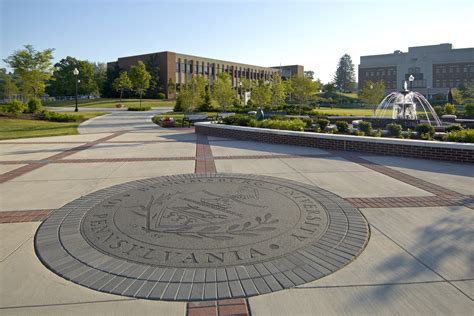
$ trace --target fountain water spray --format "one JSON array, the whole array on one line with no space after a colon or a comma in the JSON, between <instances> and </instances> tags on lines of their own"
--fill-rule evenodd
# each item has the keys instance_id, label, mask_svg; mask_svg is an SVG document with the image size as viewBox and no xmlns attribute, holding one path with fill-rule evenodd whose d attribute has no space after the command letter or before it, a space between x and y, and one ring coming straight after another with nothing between
<instances>
[{"instance_id":1,"label":"fountain water spray","mask_svg":"<svg viewBox=\"0 0 474 316\"><path fill-rule=\"evenodd\" d=\"M409 91L407 88L407 83L405 80L404 85L404 90L400 92L392 92L385 97L378 106L374 115L377 118L384 118L386 111L392 111L392 119L401 120L418 120L418 113L423 113L425 116L429 124L438 126L442 126L442 123L434 109L426 98L420 93L413 91Z\"/></svg>"}]
</instances>

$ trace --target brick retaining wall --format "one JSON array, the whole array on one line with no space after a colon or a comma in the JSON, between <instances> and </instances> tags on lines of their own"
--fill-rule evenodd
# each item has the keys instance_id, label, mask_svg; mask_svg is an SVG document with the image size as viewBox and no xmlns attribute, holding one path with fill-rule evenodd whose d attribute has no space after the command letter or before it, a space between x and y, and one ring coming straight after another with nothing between
<instances>
[{"instance_id":1,"label":"brick retaining wall","mask_svg":"<svg viewBox=\"0 0 474 316\"><path fill-rule=\"evenodd\" d=\"M194 132L211 136L266 142L271 143L303 146L334 150L365 152L378 154L410 157L474 163L474 145L470 144L452 143L433 141L410 140L344 135L311 133L275 130L247 127L223 125L208 123L196 123Z\"/></svg>"}]
</instances>

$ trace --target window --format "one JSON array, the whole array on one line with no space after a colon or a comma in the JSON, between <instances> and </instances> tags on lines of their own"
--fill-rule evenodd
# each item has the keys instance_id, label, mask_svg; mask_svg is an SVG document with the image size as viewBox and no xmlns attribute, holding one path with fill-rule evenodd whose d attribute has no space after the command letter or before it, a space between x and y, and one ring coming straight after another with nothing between
<instances>
[{"instance_id":1,"label":"window","mask_svg":"<svg viewBox=\"0 0 474 316\"><path fill-rule=\"evenodd\" d=\"M185 68L185 63L183 63L185 62L181 63L181 67L180 68L181 72L185 72L186 66Z\"/></svg>"},{"instance_id":2,"label":"window","mask_svg":"<svg viewBox=\"0 0 474 316\"><path fill-rule=\"evenodd\" d=\"M177 62L176 63L176 72L180 72L180 65L179 61Z\"/></svg>"}]
</instances>

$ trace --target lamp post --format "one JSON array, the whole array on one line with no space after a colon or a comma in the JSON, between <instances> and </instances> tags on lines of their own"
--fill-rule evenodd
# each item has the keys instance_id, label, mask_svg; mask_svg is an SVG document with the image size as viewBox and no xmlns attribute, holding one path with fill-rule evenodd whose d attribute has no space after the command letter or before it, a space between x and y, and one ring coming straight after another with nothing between
<instances>
[{"instance_id":1,"label":"lamp post","mask_svg":"<svg viewBox=\"0 0 474 316\"><path fill-rule=\"evenodd\" d=\"M245 107L245 101L243 100L242 93L242 85L243 85L242 81L239 82L240 90L240 100L241 106L243 103Z\"/></svg>"},{"instance_id":2,"label":"lamp post","mask_svg":"<svg viewBox=\"0 0 474 316\"><path fill-rule=\"evenodd\" d=\"M410 83L410 91L414 90L412 89L413 87L413 83L414 79L415 79L413 75L411 74L408 79Z\"/></svg>"},{"instance_id":3,"label":"lamp post","mask_svg":"<svg viewBox=\"0 0 474 316\"><path fill-rule=\"evenodd\" d=\"M76 67L73 71L73 75L75 76L75 93L76 91L75 100L75 112L78 112L78 84L79 80L77 79L79 72L77 68Z\"/></svg>"},{"instance_id":4,"label":"lamp post","mask_svg":"<svg viewBox=\"0 0 474 316\"><path fill-rule=\"evenodd\" d=\"M369 87L371 91L370 92L371 97L373 92L373 90L372 92L373 88L373 87L372 83ZM375 116L376 110L376 106L374 103L373 112L373 116Z\"/></svg>"}]
</instances>

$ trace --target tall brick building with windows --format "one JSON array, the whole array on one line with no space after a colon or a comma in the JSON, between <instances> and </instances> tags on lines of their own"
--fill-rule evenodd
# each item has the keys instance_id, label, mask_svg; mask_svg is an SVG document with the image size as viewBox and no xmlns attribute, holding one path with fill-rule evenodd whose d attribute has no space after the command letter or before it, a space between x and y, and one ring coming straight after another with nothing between
<instances>
[{"instance_id":1,"label":"tall brick building with windows","mask_svg":"<svg viewBox=\"0 0 474 316\"><path fill-rule=\"evenodd\" d=\"M412 89L429 96L440 93L447 94L450 88L458 88L468 84L474 84L474 48L453 49L451 44L436 45L413 47L409 47L408 52L402 52L398 50L392 54L388 54L367 56L361 56L360 60L358 78L359 88L362 88L366 80L375 81L384 80L386 93L403 89L403 82L412 74L415 79L412 84Z\"/></svg>"},{"instance_id":2,"label":"tall brick building with windows","mask_svg":"<svg viewBox=\"0 0 474 316\"><path fill-rule=\"evenodd\" d=\"M138 61L143 61L146 65L151 59L158 66L160 80L165 89L168 89L167 85L170 81L174 83L179 91L180 85L185 83L194 75L199 75L207 77L209 84L212 85L218 74L225 71L231 75L233 86L237 87L241 78L245 78L251 80L256 80L260 79L267 80L271 79L274 73L281 73L282 77L300 76L304 76L304 67L299 65L268 67L264 67L202 57L166 51L149 54L125 57L120 57L117 61L106 64L108 68L118 67L122 71L128 71L132 65L136 65ZM174 98L176 95L167 92L167 98Z\"/></svg>"}]
</instances>

